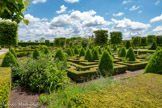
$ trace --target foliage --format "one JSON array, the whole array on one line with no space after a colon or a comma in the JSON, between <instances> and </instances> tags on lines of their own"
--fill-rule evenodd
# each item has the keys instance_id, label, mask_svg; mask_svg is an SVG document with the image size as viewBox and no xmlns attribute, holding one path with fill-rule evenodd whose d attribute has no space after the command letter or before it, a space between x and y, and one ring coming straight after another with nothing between
<instances>
[{"instance_id":1,"label":"foliage","mask_svg":"<svg viewBox=\"0 0 162 108\"><path fill-rule=\"evenodd\" d=\"M162 35L160 35L155 38L157 38L156 41L158 45L161 45L162 43Z\"/></svg>"},{"instance_id":2,"label":"foliage","mask_svg":"<svg viewBox=\"0 0 162 108\"><path fill-rule=\"evenodd\" d=\"M72 107L83 108L127 108L157 108L162 106L161 102L162 100L161 90L162 88L162 82L161 84L162 77L161 75L151 74L140 74L133 77L128 77L119 83L111 86L107 88L102 90L98 90L90 92L80 94L72 98L69 103ZM149 96L149 100L148 98Z\"/></svg>"},{"instance_id":3,"label":"foliage","mask_svg":"<svg viewBox=\"0 0 162 108\"><path fill-rule=\"evenodd\" d=\"M127 54L126 55L126 59L128 59L128 61L135 61L136 59L134 52L132 47L131 46L128 50Z\"/></svg>"},{"instance_id":4,"label":"foliage","mask_svg":"<svg viewBox=\"0 0 162 108\"><path fill-rule=\"evenodd\" d=\"M161 50L161 47L159 45L156 49L156 51Z\"/></svg>"},{"instance_id":5,"label":"foliage","mask_svg":"<svg viewBox=\"0 0 162 108\"><path fill-rule=\"evenodd\" d=\"M102 50L99 46L98 50L99 54L102 54Z\"/></svg>"},{"instance_id":6,"label":"foliage","mask_svg":"<svg viewBox=\"0 0 162 108\"><path fill-rule=\"evenodd\" d=\"M143 46L147 46L147 37L141 37L141 45Z\"/></svg>"},{"instance_id":7,"label":"foliage","mask_svg":"<svg viewBox=\"0 0 162 108\"><path fill-rule=\"evenodd\" d=\"M54 45L58 47L64 47L64 46L66 42L66 38L62 37L58 38L55 38L54 41Z\"/></svg>"},{"instance_id":8,"label":"foliage","mask_svg":"<svg viewBox=\"0 0 162 108\"><path fill-rule=\"evenodd\" d=\"M131 46L131 42L130 41L126 41L126 46L125 44L126 49L129 49Z\"/></svg>"},{"instance_id":9,"label":"foliage","mask_svg":"<svg viewBox=\"0 0 162 108\"><path fill-rule=\"evenodd\" d=\"M49 47L45 47L44 54L49 54L50 52L48 48Z\"/></svg>"},{"instance_id":10,"label":"foliage","mask_svg":"<svg viewBox=\"0 0 162 108\"><path fill-rule=\"evenodd\" d=\"M66 54L67 52L68 56L73 56L73 53L71 49L69 48L68 47Z\"/></svg>"},{"instance_id":11,"label":"foliage","mask_svg":"<svg viewBox=\"0 0 162 108\"><path fill-rule=\"evenodd\" d=\"M156 42L156 36L154 35L149 35L148 34L147 39L148 44L152 44L155 40Z\"/></svg>"},{"instance_id":12,"label":"foliage","mask_svg":"<svg viewBox=\"0 0 162 108\"><path fill-rule=\"evenodd\" d=\"M38 58L40 55L40 53L38 49L36 48L33 53L33 57L34 59L38 59Z\"/></svg>"},{"instance_id":13,"label":"foliage","mask_svg":"<svg viewBox=\"0 0 162 108\"><path fill-rule=\"evenodd\" d=\"M107 50L108 51L111 56L112 54L110 48L107 46L106 45L105 50Z\"/></svg>"},{"instance_id":14,"label":"foliage","mask_svg":"<svg viewBox=\"0 0 162 108\"><path fill-rule=\"evenodd\" d=\"M100 72L102 76L111 75L112 75L114 70L112 56L108 53L109 52L105 50L102 55L101 60L100 58L98 69L99 67L99 72Z\"/></svg>"},{"instance_id":15,"label":"foliage","mask_svg":"<svg viewBox=\"0 0 162 108\"><path fill-rule=\"evenodd\" d=\"M150 60L145 69L144 73L153 73L162 74L162 50L157 50L159 51L156 51Z\"/></svg>"},{"instance_id":16,"label":"foliage","mask_svg":"<svg viewBox=\"0 0 162 108\"><path fill-rule=\"evenodd\" d=\"M138 47L141 43L141 38L137 36L138 37L132 37L132 42L133 40L132 44L133 42L133 47Z\"/></svg>"},{"instance_id":17,"label":"foliage","mask_svg":"<svg viewBox=\"0 0 162 108\"><path fill-rule=\"evenodd\" d=\"M103 45L107 44L108 36L108 31L106 30L96 30L98 31L94 31L95 35L95 43L98 45Z\"/></svg>"},{"instance_id":18,"label":"foliage","mask_svg":"<svg viewBox=\"0 0 162 108\"><path fill-rule=\"evenodd\" d=\"M93 54L92 58L92 61L99 60L99 54L97 49L94 49L92 56Z\"/></svg>"},{"instance_id":19,"label":"foliage","mask_svg":"<svg viewBox=\"0 0 162 108\"><path fill-rule=\"evenodd\" d=\"M1 78L0 83L0 100L1 104L0 107L3 108L8 108L10 94L11 86L11 68L4 68L0 67L0 80Z\"/></svg>"},{"instance_id":20,"label":"foliage","mask_svg":"<svg viewBox=\"0 0 162 108\"><path fill-rule=\"evenodd\" d=\"M13 48L9 51L15 56L13 57L17 58L17 55L14 49Z\"/></svg>"},{"instance_id":21,"label":"foliage","mask_svg":"<svg viewBox=\"0 0 162 108\"><path fill-rule=\"evenodd\" d=\"M154 41L150 49L152 50L156 50L157 46L157 45L156 41Z\"/></svg>"},{"instance_id":22,"label":"foliage","mask_svg":"<svg viewBox=\"0 0 162 108\"><path fill-rule=\"evenodd\" d=\"M121 50L119 54L119 57L126 57L126 48L124 47L122 48L121 49Z\"/></svg>"},{"instance_id":23,"label":"foliage","mask_svg":"<svg viewBox=\"0 0 162 108\"><path fill-rule=\"evenodd\" d=\"M115 32L110 32L110 40L111 44L115 44L116 45L121 43L122 41L122 32L114 31Z\"/></svg>"},{"instance_id":24,"label":"foliage","mask_svg":"<svg viewBox=\"0 0 162 108\"><path fill-rule=\"evenodd\" d=\"M18 67L19 65L18 61L17 60L13 54L9 51L10 52L7 52L2 62L1 67L11 67L9 66L14 67Z\"/></svg>"},{"instance_id":25,"label":"foliage","mask_svg":"<svg viewBox=\"0 0 162 108\"><path fill-rule=\"evenodd\" d=\"M18 38L17 35L18 25L15 23L14 22L0 21L0 45L4 46L8 46L8 47L12 46L16 46L18 41L17 38Z\"/></svg>"},{"instance_id":26,"label":"foliage","mask_svg":"<svg viewBox=\"0 0 162 108\"><path fill-rule=\"evenodd\" d=\"M31 3L30 0L1 0L0 5L0 18L5 19L11 19L11 20L16 22L19 23L23 20L26 25L27 23L28 25L29 21L25 19L24 18L23 12L27 10L27 8L29 8L28 4Z\"/></svg>"},{"instance_id":27,"label":"foliage","mask_svg":"<svg viewBox=\"0 0 162 108\"><path fill-rule=\"evenodd\" d=\"M45 44L46 46L50 46L50 41L49 40L45 40Z\"/></svg>"},{"instance_id":28,"label":"foliage","mask_svg":"<svg viewBox=\"0 0 162 108\"><path fill-rule=\"evenodd\" d=\"M79 54L79 51L77 47L75 47L74 52L75 54Z\"/></svg>"},{"instance_id":29,"label":"foliage","mask_svg":"<svg viewBox=\"0 0 162 108\"><path fill-rule=\"evenodd\" d=\"M83 39L82 42L82 47L85 48L87 47L88 43L88 39Z\"/></svg>"},{"instance_id":30,"label":"foliage","mask_svg":"<svg viewBox=\"0 0 162 108\"><path fill-rule=\"evenodd\" d=\"M91 62L92 60L92 54L89 48L86 52L85 57L84 59L89 61L87 62Z\"/></svg>"},{"instance_id":31,"label":"foliage","mask_svg":"<svg viewBox=\"0 0 162 108\"><path fill-rule=\"evenodd\" d=\"M81 56L85 56L85 50L86 49L82 48L79 55L81 58Z\"/></svg>"},{"instance_id":32,"label":"foliage","mask_svg":"<svg viewBox=\"0 0 162 108\"><path fill-rule=\"evenodd\" d=\"M63 49L57 49L56 53L55 54L55 58L54 56L55 60L61 61L64 61L65 60L65 56L62 50Z\"/></svg>"}]
</instances>

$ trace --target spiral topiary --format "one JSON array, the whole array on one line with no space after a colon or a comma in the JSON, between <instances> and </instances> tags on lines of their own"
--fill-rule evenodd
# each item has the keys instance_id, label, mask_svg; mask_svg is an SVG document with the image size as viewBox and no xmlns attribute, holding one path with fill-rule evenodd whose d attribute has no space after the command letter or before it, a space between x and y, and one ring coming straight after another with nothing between
<instances>
[{"instance_id":1,"label":"spiral topiary","mask_svg":"<svg viewBox=\"0 0 162 108\"><path fill-rule=\"evenodd\" d=\"M151 73L162 74L162 49L157 51L156 51L150 60L145 69L144 73Z\"/></svg>"},{"instance_id":2,"label":"spiral topiary","mask_svg":"<svg viewBox=\"0 0 162 108\"><path fill-rule=\"evenodd\" d=\"M130 47L126 55L126 59L128 59L128 61L136 61L136 58L132 47Z\"/></svg>"},{"instance_id":3,"label":"spiral topiary","mask_svg":"<svg viewBox=\"0 0 162 108\"><path fill-rule=\"evenodd\" d=\"M101 58L99 62L99 67L98 65L99 69L99 73L100 72L102 76L111 75L113 74L113 70L114 70L112 57L108 52L106 49L103 53Z\"/></svg>"},{"instance_id":4,"label":"spiral topiary","mask_svg":"<svg viewBox=\"0 0 162 108\"><path fill-rule=\"evenodd\" d=\"M9 51L15 56L16 59L17 57L17 55L14 49L13 48Z\"/></svg>"},{"instance_id":5,"label":"spiral topiary","mask_svg":"<svg viewBox=\"0 0 162 108\"><path fill-rule=\"evenodd\" d=\"M89 48L86 52L85 56L85 60L89 60L87 61L90 62L92 61L92 55L90 50Z\"/></svg>"},{"instance_id":6,"label":"spiral topiary","mask_svg":"<svg viewBox=\"0 0 162 108\"><path fill-rule=\"evenodd\" d=\"M38 59L38 58L40 55L40 53L37 48L36 48L33 53L33 57L34 59Z\"/></svg>"},{"instance_id":7,"label":"spiral topiary","mask_svg":"<svg viewBox=\"0 0 162 108\"><path fill-rule=\"evenodd\" d=\"M13 54L9 51L10 52L7 52L2 62L1 67L11 67L9 66L13 67L11 66L18 67L19 65L19 64L17 60Z\"/></svg>"},{"instance_id":8,"label":"spiral topiary","mask_svg":"<svg viewBox=\"0 0 162 108\"><path fill-rule=\"evenodd\" d=\"M65 56L62 50L61 49L57 49L57 51L56 51L54 59L56 60L63 61L65 60Z\"/></svg>"},{"instance_id":9,"label":"spiral topiary","mask_svg":"<svg viewBox=\"0 0 162 108\"><path fill-rule=\"evenodd\" d=\"M82 48L79 55L81 58L81 56L85 56L85 52L84 48Z\"/></svg>"},{"instance_id":10,"label":"spiral topiary","mask_svg":"<svg viewBox=\"0 0 162 108\"><path fill-rule=\"evenodd\" d=\"M99 60L99 54L97 49L94 49L93 56L92 57L92 61Z\"/></svg>"},{"instance_id":11,"label":"spiral topiary","mask_svg":"<svg viewBox=\"0 0 162 108\"><path fill-rule=\"evenodd\" d=\"M121 49L121 50L119 54L119 57L125 57L126 55L126 48L124 47L122 48Z\"/></svg>"}]
</instances>

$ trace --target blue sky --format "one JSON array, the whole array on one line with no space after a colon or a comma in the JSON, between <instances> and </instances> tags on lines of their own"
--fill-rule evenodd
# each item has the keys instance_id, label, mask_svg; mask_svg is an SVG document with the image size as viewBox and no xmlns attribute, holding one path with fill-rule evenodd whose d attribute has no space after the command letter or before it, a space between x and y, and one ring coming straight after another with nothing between
<instances>
[{"instance_id":1,"label":"blue sky","mask_svg":"<svg viewBox=\"0 0 162 108\"><path fill-rule=\"evenodd\" d=\"M30 23L27 27L22 22L19 27L19 40L25 40L23 41L32 40L39 40L39 38L43 37L52 41L56 37L70 37L77 36L86 37L92 35L94 30L101 29L105 29L109 31L109 32L114 31L121 31L123 34L123 39L129 39L133 36L145 36L149 34L162 35L162 0L31 0L32 3L28 5L30 7L27 12L24 12L25 18L29 19Z\"/></svg>"}]
</instances>

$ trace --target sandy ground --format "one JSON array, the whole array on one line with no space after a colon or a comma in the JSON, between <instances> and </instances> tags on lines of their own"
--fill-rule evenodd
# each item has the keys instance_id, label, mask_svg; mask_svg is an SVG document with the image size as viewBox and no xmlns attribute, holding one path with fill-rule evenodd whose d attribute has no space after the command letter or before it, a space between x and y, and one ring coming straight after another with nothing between
<instances>
[{"instance_id":1,"label":"sandy ground","mask_svg":"<svg viewBox=\"0 0 162 108\"><path fill-rule=\"evenodd\" d=\"M1 55L9 51L8 49L4 49L0 50L0 55Z\"/></svg>"}]
</instances>

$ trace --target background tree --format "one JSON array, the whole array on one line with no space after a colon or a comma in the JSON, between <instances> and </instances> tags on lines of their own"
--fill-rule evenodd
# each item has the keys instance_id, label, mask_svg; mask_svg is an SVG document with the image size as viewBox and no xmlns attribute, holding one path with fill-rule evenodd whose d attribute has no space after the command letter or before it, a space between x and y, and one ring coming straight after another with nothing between
<instances>
[{"instance_id":1,"label":"background tree","mask_svg":"<svg viewBox=\"0 0 162 108\"><path fill-rule=\"evenodd\" d=\"M136 37L132 37L133 48L134 47L135 48L139 46L141 42L141 38L137 36Z\"/></svg>"},{"instance_id":2,"label":"background tree","mask_svg":"<svg viewBox=\"0 0 162 108\"><path fill-rule=\"evenodd\" d=\"M101 45L102 46L106 44L107 44L108 36L108 31L106 30L96 30L98 31L94 31L95 36L95 40L94 38L95 42L96 45Z\"/></svg>"},{"instance_id":3,"label":"background tree","mask_svg":"<svg viewBox=\"0 0 162 108\"><path fill-rule=\"evenodd\" d=\"M147 37L141 37L141 46L147 46Z\"/></svg>"},{"instance_id":4,"label":"background tree","mask_svg":"<svg viewBox=\"0 0 162 108\"><path fill-rule=\"evenodd\" d=\"M147 38L148 45L149 43L150 45L156 40L156 36L154 35L148 35Z\"/></svg>"},{"instance_id":5,"label":"background tree","mask_svg":"<svg viewBox=\"0 0 162 108\"><path fill-rule=\"evenodd\" d=\"M23 20L26 25L27 23L28 25L29 21L25 19L24 18L23 12L27 10L27 8L29 8L28 4L31 3L30 0L0 0L0 18L5 19L9 19L16 22L17 23L19 23Z\"/></svg>"},{"instance_id":6,"label":"background tree","mask_svg":"<svg viewBox=\"0 0 162 108\"><path fill-rule=\"evenodd\" d=\"M156 41L157 45L162 45L162 35L160 35L155 38L157 38Z\"/></svg>"},{"instance_id":7,"label":"background tree","mask_svg":"<svg viewBox=\"0 0 162 108\"><path fill-rule=\"evenodd\" d=\"M50 46L50 41L49 40L45 40L45 44L46 46Z\"/></svg>"},{"instance_id":8,"label":"background tree","mask_svg":"<svg viewBox=\"0 0 162 108\"><path fill-rule=\"evenodd\" d=\"M43 37L41 37L39 41L43 43L44 41L45 43L45 38Z\"/></svg>"},{"instance_id":9,"label":"background tree","mask_svg":"<svg viewBox=\"0 0 162 108\"><path fill-rule=\"evenodd\" d=\"M57 47L59 47L60 43L58 38L55 38L54 41L54 45Z\"/></svg>"},{"instance_id":10,"label":"background tree","mask_svg":"<svg viewBox=\"0 0 162 108\"><path fill-rule=\"evenodd\" d=\"M131 43L128 39L125 46L127 50L128 49L131 47Z\"/></svg>"},{"instance_id":11,"label":"background tree","mask_svg":"<svg viewBox=\"0 0 162 108\"><path fill-rule=\"evenodd\" d=\"M122 41L122 32L116 31L112 32L110 32L110 40L111 44L115 45L115 46L121 43Z\"/></svg>"},{"instance_id":12,"label":"background tree","mask_svg":"<svg viewBox=\"0 0 162 108\"><path fill-rule=\"evenodd\" d=\"M10 48L12 46L16 46L18 43L18 35L17 37L18 25L16 23L12 22L1 21L0 24L0 45L3 46L8 46Z\"/></svg>"}]
</instances>

